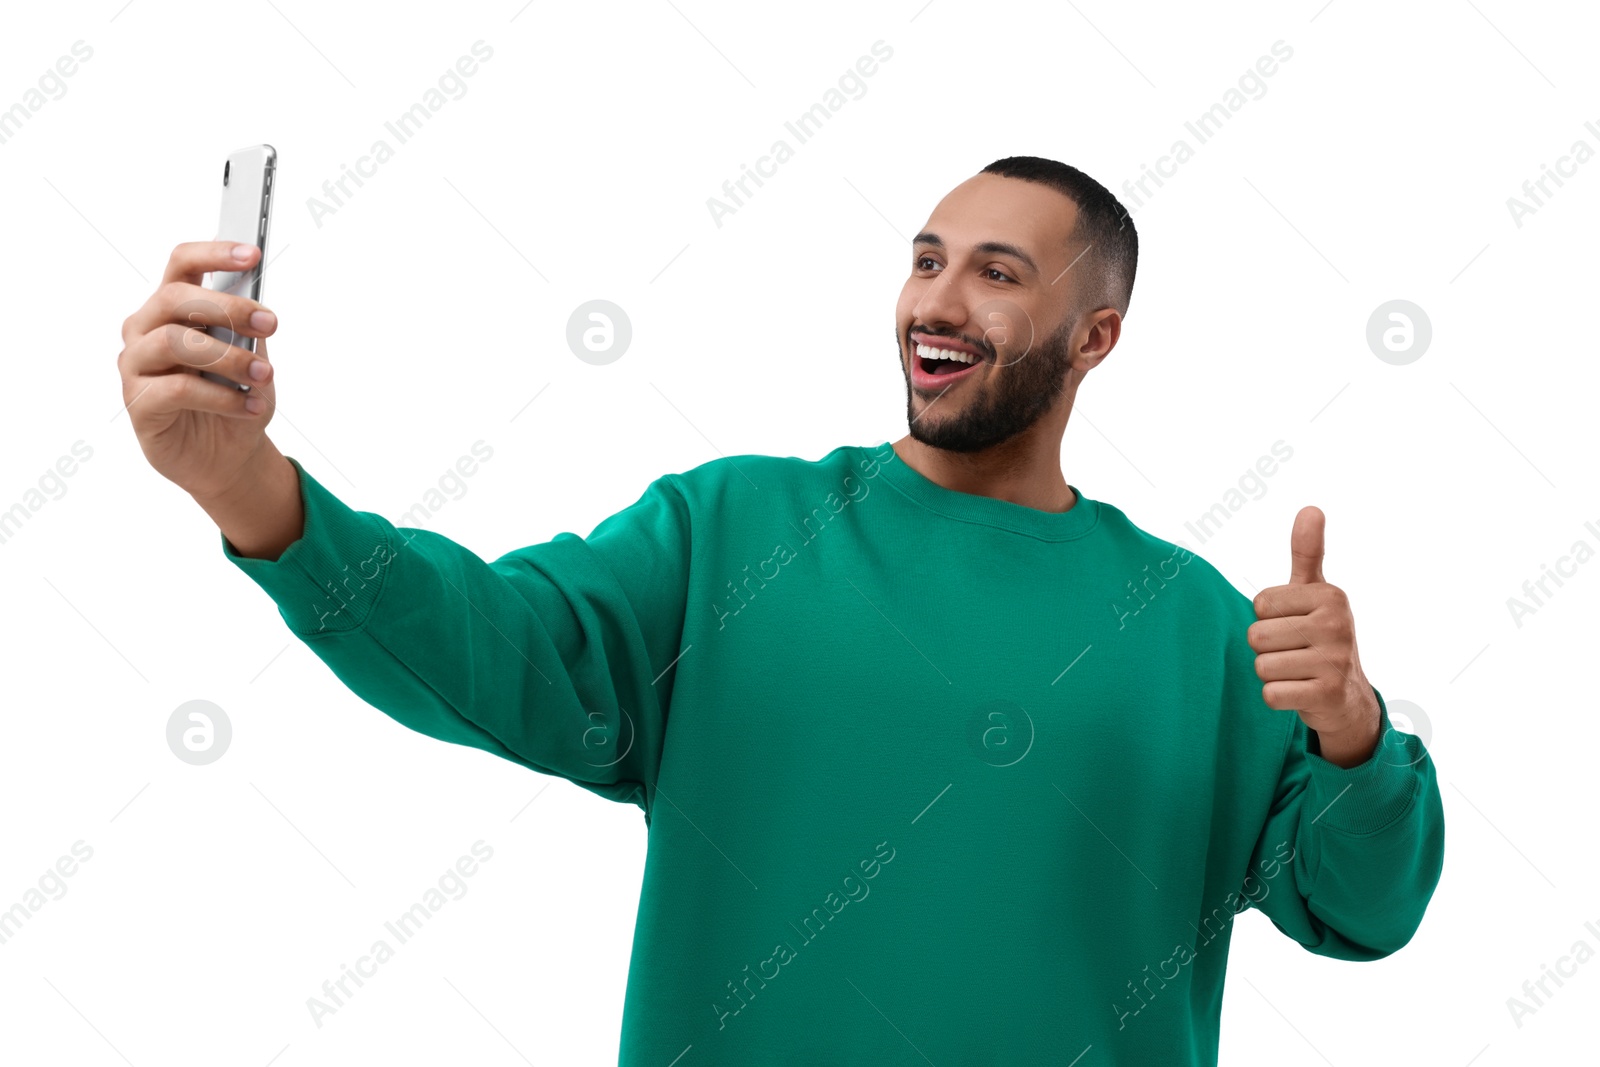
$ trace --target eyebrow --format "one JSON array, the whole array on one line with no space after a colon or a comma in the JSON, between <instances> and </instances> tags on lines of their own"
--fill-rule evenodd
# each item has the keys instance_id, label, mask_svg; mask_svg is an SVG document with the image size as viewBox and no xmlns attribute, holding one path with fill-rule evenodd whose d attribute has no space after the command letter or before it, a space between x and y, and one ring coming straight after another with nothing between
<instances>
[{"instance_id":1,"label":"eyebrow","mask_svg":"<svg viewBox=\"0 0 1600 1067\"><path fill-rule=\"evenodd\" d=\"M1015 258L1023 263L1035 274L1039 274L1039 269L1031 257L1017 246L1007 243L995 241L985 241L974 246L974 251L980 253L1006 255ZM912 246L927 245L943 250L945 246L941 238L936 234L929 232L922 232L912 239Z\"/></svg>"}]
</instances>

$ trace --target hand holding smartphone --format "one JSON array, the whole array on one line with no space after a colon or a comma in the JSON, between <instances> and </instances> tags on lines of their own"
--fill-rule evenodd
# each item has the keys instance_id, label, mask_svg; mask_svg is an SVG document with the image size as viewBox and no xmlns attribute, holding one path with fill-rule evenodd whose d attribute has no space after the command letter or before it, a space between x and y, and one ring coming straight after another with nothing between
<instances>
[{"instance_id":1,"label":"hand holding smartphone","mask_svg":"<svg viewBox=\"0 0 1600 1067\"><path fill-rule=\"evenodd\" d=\"M276 151L271 145L263 144L239 150L229 155L224 166L221 212L217 240L256 245L260 251L254 266L244 271L222 271L211 273L206 283L208 289L243 296L257 302L261 300L263 274L267 260L267 246L271 219L272 187L276 166ZM207 326L205 332L229 344L254 352L257 339L237 334L223 326ZM200 371L202 377L244 392L250 391L250 384L237 382L211 371Z\"/></svg>"},{"instance_id":2,"label":"hand holding smartphone","mask_svg":"<svg viewBox=\"0 0 1600 1067\"><path fill-rule=\"evenodd\" d=\"M175 245L149 297L122 322L116 363L127 419L150 466L199 502L235 546L253 551L286 545L298 516L297 475L266 433L277 407L278 383L266 340L279 329L276 314L246 292L260 292L259 266L267 235L261 216L267 202L264 195L253 199L245 229L232 222L236 213L224 208L224 240L183 241ZM240 163L241 152L228 159L224 201L237 200L246 186L269 192L266 170L272 149L260 146L258 167Z\"/></svg>"}]
</instances>

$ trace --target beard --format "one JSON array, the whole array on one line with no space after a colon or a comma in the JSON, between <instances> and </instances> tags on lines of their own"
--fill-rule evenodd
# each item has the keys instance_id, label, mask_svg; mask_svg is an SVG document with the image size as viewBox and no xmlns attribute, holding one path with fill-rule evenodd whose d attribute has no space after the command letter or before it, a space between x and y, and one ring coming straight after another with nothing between
<instances>
[{"instance_id":1,"label":"beard","mask_svg":"<svg viewBox=\"0 0 1600 1067\"><path fill-rule=\"evenodd\" d=\"M907 388L907 416L910 435L923 444L952 452L971 453L982 451L1013 438L1034 426L1065 391L1070 363L1069 343L1074 320L1071 316L1035 350L1006 365L992 364L999 371L981 386L974 386L967 391L972 394L950 415L928 414L943 396L943 392L923 406L921 415L914 413L909 363L903 365ZM917 359L913 343L911 359Z\"/></svg>"}]
</instances>

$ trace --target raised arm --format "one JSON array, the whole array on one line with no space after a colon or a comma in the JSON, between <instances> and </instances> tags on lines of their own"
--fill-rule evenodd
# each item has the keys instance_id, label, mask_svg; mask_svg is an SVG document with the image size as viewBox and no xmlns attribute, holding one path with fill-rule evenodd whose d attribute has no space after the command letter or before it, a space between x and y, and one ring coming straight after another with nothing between
<instances>
[{"instance_id":1,"label":"raised arm","mask_svg":"<svg viewBox=\"0 0 1600 1067\"><path fill-rule=\"evenodd\" d=\"M671 474L655 480L635 503L601 522L587 538L567 532L488 562L438 532L396 527L382 516L349 508L266 437L278 386L264 343L278 323L256 302L200 287L205 273L249 267L260 253L253 247L198 241L175 248L157 292L125 322L118 367L132 425L151 467L186 491L217 524L223 553L273 598L285 623L357 695L413 730L566 778L609 799L638 804L649 816L684 618L691 540L688 507ZM255 354L207 334L210 325L258 338ZM253 385L246 394L200 376L201 369Z\"/></svg>"}]
</instances>

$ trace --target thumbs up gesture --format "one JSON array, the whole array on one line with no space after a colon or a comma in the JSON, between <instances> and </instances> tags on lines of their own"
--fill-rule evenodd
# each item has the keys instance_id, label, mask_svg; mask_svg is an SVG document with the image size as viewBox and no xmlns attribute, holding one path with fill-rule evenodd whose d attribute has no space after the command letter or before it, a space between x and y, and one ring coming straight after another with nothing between
<instances>
[{"instance_id":1,"label":"thumbs up gesture","mask_svg":"<svg viewBox=\"0 0 1600 1067\"><path fill-rule=\"evenodd\" d=\"M1381 711L1376 697L1361 668L1356 645L1353 616L1347 596L1340 588L1324 581L1323 570L1325 515L1310 505L1297 513L1290 539L1292 566L1288 584L1263 588L1253 599L1257 620L1247 631L1248 644L1256 653L1255 668L1263 683L1262 698L1270 708L1296 711L1317 736L1321 757L1344 768L1358 765L1370 757L1380 739Z\"/></svg>"}]
</instances>

